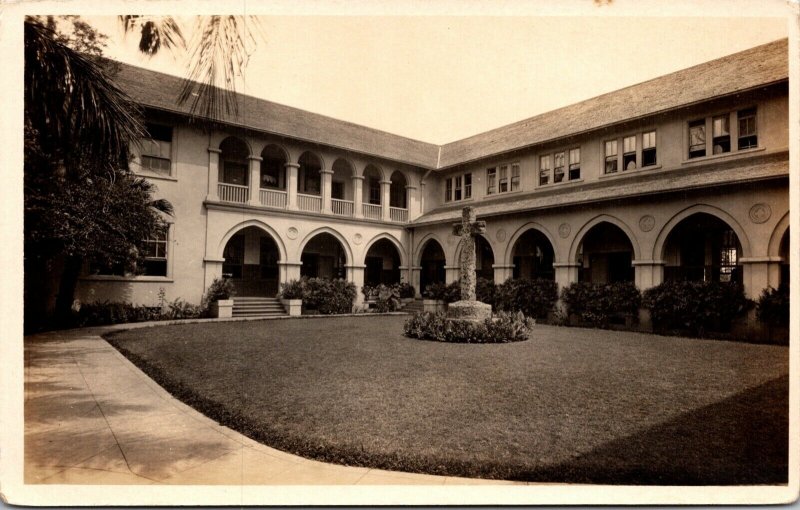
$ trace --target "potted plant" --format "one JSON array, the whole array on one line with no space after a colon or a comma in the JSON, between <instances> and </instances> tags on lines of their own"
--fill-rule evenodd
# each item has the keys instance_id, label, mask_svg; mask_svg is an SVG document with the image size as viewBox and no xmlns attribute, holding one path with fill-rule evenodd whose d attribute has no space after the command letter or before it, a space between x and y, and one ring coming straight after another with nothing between
<instances>
[{"instance_id":1,"label":"potted plant","mask_svg":"<svg viewBox=\"0 0 800 510\"><path fill-rule=\"evenodd\" d=\"M203 300L204 305L208 308L210 316L214 318L231 318L233 311L233 299L231 299L235 292L232 283L226 278L215 278L207 290Z\"/></svg>"},{"instance_id":2,"label":"potted plant","mask_svg":"<svg viewBox=\"0 0 800 510\"><path fill-rule=\"evenodd\" d=\"M300 316L302 313L303 296L304 290L301 280L293 280L283 284L282 283L279 297L282 304L289 316Z\"/></svg>"}]
</instances>

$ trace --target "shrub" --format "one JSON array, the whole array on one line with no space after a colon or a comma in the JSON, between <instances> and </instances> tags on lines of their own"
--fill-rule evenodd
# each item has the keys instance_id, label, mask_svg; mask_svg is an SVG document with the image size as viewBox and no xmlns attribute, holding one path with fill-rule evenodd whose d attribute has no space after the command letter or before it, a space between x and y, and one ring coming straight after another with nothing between
<instances>
[{"instance_id":1,"label":"shrub","mask_svg":"<svg viewBox=\"0 0 800 510\"><path fill-rule=\"evenodd\" d=\"M382 284L377 286L375 292L376 296L375 307L375 311L379 313L383 313L396 311L400 305L400 291L398 285L387 286Z\"/></svg>"},{"instance_id":2,"label":"shrub","mask_svg":"<svg viewBox=\"0 0 800 510\"><path fill-rule=\"evenodd\" d=\"M79 327L108 325L132 322L143 322L163 319L160 307L141 306L123 302L113 302L106 301L102 302L83 304L72 312L71 320L72 326Z\"/></svg>"},{"instance_id":3,"label":"shrub","mask_svg":"<svg viewBox=\"0 0 800 510\"><path fill-rule=\"evenodd\" d=\"M783 285L776 289L772 288L764 289L758 300L756 310L758 319L765 324L772 326L780 326L784 327L789 325L790 311L790 305L789 298L790 294L788 286Z\"/></svg>"},{"instance_id":4,"label":"shrub","mask_svg":"<svg viewBox=\"0 0 800 510\"><path fill-rule=\"evenodd\" d=\"M231 281L226 278L215 278L207 290L200 304L206 309L212 302L230 299L235 293L234 287Z\"/></svg>"},{"instance_id":5,"label":"shrub","mask_svg":"<svg viewBox=\"0 0 800 510\"><path fill-rule=\"evenodd\" d=\"M540 279L518 279L514 280L508 280L502 284L496 286L494 302L496 310L511 312L522 312L525 316L543 319L547 317L548 312L552 310L558 298L557 284L553 281Z\"/></svg>"},{"instance_id":6,"label":"shrub","mask_svg":"<svg viewBox=\"0 0 800 510\"><path fill-rule=\"evenodd\" d=\"M433 299L443 301L447 303L455 302L461 300L460 281L455 281L446 286L444 283L435 283L428 285L423 293L423 297L427 299Z\"/></svg>"},{"instance_id":7,"label":"shrub","mask_svg":"<svg viewBox=\"0 0 800 510\"><path fill-rule=\"evenodd\" d=\"M303 279L299 280L294 280L281 284L280 290L279 294L280 298L289 300L294 299L303 299Z\"/></svg>"},{"instance_id":8,"label":"shrub","mask_svg":"<svg viewBox=\"0 0 800 510\"><path fill-rule=\"evenodd\" d=\"M362 293L366 301L376 300L380 297L378 295L382 287L383 288L389 288L397 292L396 296L398 299L409 298L414 298L416 294L415 288L411 285L405 282L400 282L388 286L381 284L374 286L364 285L361 290Z\"/></svg>"},{"instance_id":9,"label":"shrub","mask_svg":"<svg viewBox=\"0 0 800 510\"><path fill-rule=\"evenodd\" d=\"M474 322L454 320L448 320L444 313L418 313L409 318L404 325L404 334L408 337L446 342L463 343L505 343L526 340L535 322L521 313L511 314L501 312L496 315L494 319L488 319L483 322Z\"/></svg>"},{"instance_id":10,"label":"shrub","mask_svg":"<svg viewBox=\"0 0 800 510\"><path fill-rule=\"evenodd\" d=\"M404 299L407 298L414 298L416 295L416 290L413 285L406 282L402 282L395 285L399 293L399 297Z\"/></svg>"},{"instance_id":11,"label":"shrub","mask_svg":"<svg viewBox=\"0 0 800 510\"><path fill-rule=\"evenodd\" d=\"M493 310L497 308L495 306L496 296L496 291L497 287L492 280L478 277L476 281L476 299L481 302L491 305Z\"/></svg>"},{"instance_id":12,"label":"shrub","mask_svg":"<svg viewBox=\"0 0 800 510\"><path fill-rule=\"evenodd\" d=\"M751 305L744 295L742 286L737 283L668 281L644 292L643 305L650 310L654 328L661 332L685 332L702 337L708 332L728 332L733 319L743 314Z\"/></svg>"},{"instance_id":13,"label":"shrub","mask_svg":"<svg viewBox=\"0 0 800 510\"><path fill-rule=\"evenodd\" d=\"M570 314L575 314L583 321L597 327L606 327L611 319L629 316L638 319L638 310L641 304L641 294L632 282L621 282L605 284L582 282L576 282L571 284L562 291L562 298L568 309Z\"/></svg>"},{"instance_id":14,"label":"shrub","mask_svg":"<svg viewBox=\"0 0 800 510\"><path fill-rule=\"evenodd\" d=\"M299 280L293 280L282 285L280 294L283 299L302 299L304 308L317 310L319 314L340 314L351 313L356 295L356 288L354 284L341 279L310 278L304 277Z\"/></svg>"}]
</instances>

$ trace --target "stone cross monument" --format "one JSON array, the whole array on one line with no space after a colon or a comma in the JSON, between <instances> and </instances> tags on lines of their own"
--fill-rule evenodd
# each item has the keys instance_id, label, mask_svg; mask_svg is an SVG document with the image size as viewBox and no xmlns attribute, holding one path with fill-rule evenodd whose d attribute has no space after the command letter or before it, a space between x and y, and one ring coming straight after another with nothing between
<instances>
[{"instance_id":1,"label":"stone cross monument","mask_svg":"<svg viewBox=\"0 0 800 510\"><path fill-rule=\"evenodd\" d=\"M448 319L479 322L491 318L491 305L476 301L476 265L475 236L484 233L486 225L484 221L477 221L474 210L468 206L463 209L461 223L453 224L453 234L462 237L462 247L460 264L461 300L450 304L448 308Z\"/></svg>"},{"instance_id":2,"label":"stone cross monument","mask_svg":"<svg viewBox=\"0 0 800 510\"><path fill-rule=\"evenodd\" d=\"M461 223L453 224L453 235L462 237L462 248L460 258L460 271L459 271L461 291L461 300L466 301L476 301L476 263L475 236L485 233L486 229L486 225L485 221L477 221L475 213L471 206L463 207L462 214L462 219Z\"/></svg>"}]
</instances>

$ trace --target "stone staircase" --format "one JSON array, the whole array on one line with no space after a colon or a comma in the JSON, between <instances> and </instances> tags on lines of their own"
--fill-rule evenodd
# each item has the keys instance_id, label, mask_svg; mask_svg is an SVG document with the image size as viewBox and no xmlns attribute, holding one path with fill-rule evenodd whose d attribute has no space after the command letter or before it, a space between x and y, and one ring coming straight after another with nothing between
<instances>
[{"instance_id":1,"label":"stone staircase","mask_svg":"<svg viewBox=\"0 0 800 510\"><path fill-rule=\"evenodd\" d=\"M279 299L267 297L234 297L233 312L232 310L233 317L280 317L288 315Z\"/></svg>"},{"instance_id":2,"label":"stone staircase","mask_svg":"<svg viewBox=\"0 0 800 510\"><path fill-rule=\"evenodd\" d=\"M423 311L423 299L416 299L410 302L401 309L401 311L406 312L411 314Z\"/></svg>"}]
</instances>

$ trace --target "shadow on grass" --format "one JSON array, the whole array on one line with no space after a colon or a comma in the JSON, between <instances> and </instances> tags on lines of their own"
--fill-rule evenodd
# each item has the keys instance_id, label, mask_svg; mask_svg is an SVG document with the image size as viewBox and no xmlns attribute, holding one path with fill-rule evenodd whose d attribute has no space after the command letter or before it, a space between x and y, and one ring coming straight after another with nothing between
<instances>
[{"instance_id":1,"label":"shadow on grass","mask_svg":"<svg viewBox=\"0 0 800 510\"><path fill-rule=\"evenodd\" d=\"M568 462L526 473L521 477L527 480L612 484L696 485L788 484L788 375L742 392L719 402L682 415L674 419L636 434L603 445Z\"/></svg>"}]
</instances>

